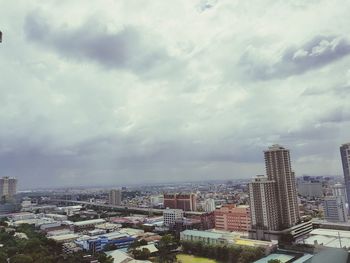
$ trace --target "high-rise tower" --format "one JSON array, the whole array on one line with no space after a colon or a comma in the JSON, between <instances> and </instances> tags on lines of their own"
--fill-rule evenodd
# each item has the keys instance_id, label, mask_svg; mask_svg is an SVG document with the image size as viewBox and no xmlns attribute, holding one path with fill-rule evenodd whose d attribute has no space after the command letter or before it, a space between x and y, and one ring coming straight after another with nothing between
<instances>
[{"instance_id":1,"label":"high-rise tower","mask_svg":"<svg viewBox=\"0 0 350 263\"><path fill-rule=\"evenodd\" d=\"M13 198L17 191L17 179L8 177L4 177L0 178L0 198L2 199L9 200L13 199Z\"/></svg>"},{"instance_id":2,"label":"high-rise tower","mask_svg":"<svg viewBox=\"0 0 350 263\"><path fill-rule=\"evenodd\" d=\"M256 239L262 239L263 233L259 233L268 230L279 230L278 210L276 200L276 185L275 181L268 180L267 176L259 175L249 184L249 195L251 218L251 228L256 231L257 234Z\"/></svg>"},{"instance_id":3,"label":"high-rise tower","mask_svg":"<svg viewBox=\"0 0 350 263\"><path fill-rule=\"evenodd\" d=\"M343 169L344 177L344 181L346 190L347 198L348 202L350 202L350 143L346 143L346 144L341 145L340 150L341 157ZM349 206L349 214L350 212L350 204Z\"/></svg>"},{"instance_id":4,"label":"high-rise tower","mask_svg":"<svg viewBox=\"0 0 350 263\"><path fill-rule=\"evenodd\" d=\"M111 191L110 189L109 196L109 204L114 205L121 205L121 203L122 195L121 190L117 189L112 189Z\"/></svg>"},{"instance_id":5,"label":"high-rise tower","mask_svg":"<svg viewBox=\"0 0 350 263\"><path fill-rule=\"evenodd\" d=\"M279 145L272 145L268 150L264 151L266 172L268 180L275 181L276 185L276 202L277 206L279 223L280 229L288 228L295 225L299 220L299 212L297 200L297 193L296 188L295 177L294 173L291 168L290 155L289 150Z\"/></svg>"}]
</instances>

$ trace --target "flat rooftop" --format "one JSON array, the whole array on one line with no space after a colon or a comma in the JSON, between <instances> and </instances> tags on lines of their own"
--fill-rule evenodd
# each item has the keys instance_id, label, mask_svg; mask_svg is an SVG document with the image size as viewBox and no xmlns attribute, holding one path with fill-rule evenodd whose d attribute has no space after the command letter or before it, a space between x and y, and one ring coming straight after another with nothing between
<instances>
[{"instance_id":1,"label":"flat rooftop","mask_svg":"<svg viewBox=\"0 0 350 263\"><path fill-rule=\"evenodd\" d=\"M74 226L82 226L86 225L95 224L105 223L106 221L103 219L94 219L92 220L88 220L76 222L75 221Z\"/></svg>"},{"instance_id":2,"label":"flat rooftop","mask_svg":"<svg viewBox=\"0 0 350 263\"><path fill-rule=\"evenodd\" d=\"M195 236L200 237L207 238L211 238L215 239L222 238L222 234L218 233L211 232L207 231L191 230L186 230L182 232L185 235Z\"/></svg>"}]
</instances>

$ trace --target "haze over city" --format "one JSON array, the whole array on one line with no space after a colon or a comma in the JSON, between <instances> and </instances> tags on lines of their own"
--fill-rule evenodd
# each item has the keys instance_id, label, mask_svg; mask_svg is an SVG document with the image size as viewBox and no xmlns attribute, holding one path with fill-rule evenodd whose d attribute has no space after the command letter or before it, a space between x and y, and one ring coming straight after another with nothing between
<instances>
[{"instance_id":1,"label":"haze over city","mask_svg":"<svg viewBox=\"0 0 350 263\"><path fill-rule=\"evenodd\" d=\"M276 142L291 150L293 168L296 175L342 175L339 145L350 141L349 67L350 57L350 19L348 13L350 1L235 1L227 0L185 1L129 1L36 1L1 1L0 25L4 38L0 46L0 164L2 176L17 177L20 188L101 185L120 185L132 183L158 183L162 182L249 178L264 173L263 150Z\"/></svg>"}]
</instances>

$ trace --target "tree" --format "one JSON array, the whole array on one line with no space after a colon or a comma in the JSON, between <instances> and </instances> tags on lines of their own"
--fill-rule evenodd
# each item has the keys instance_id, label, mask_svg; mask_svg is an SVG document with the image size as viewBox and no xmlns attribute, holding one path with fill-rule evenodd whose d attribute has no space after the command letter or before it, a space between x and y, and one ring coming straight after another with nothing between
<instances>
[{"instance_id":1,"label":"tree","mask_svg":"<svg viewBox=\"0 0 350 263\"><path fill-rule=\"evenodd\" d=\"M238 262L239 263L248 263L253 262L263 257L264 256L264 252L262 248L249 248L247 247L243 249L239 257Z\"/></svg>"},{"instance_id":2,"label":"tree","mask_svg":"<svg viewBox=\"0 0 350 263\"><path fill-rule=\"evenodd\" d=\"M271 259L266 263L282 263L281 260L277 259Z\"/></svg>"},{"instance_id":3,"label":"tree","mask_svg":"<svg viewBox=\"0 0 350 263\"><path fill-rule=\"evenodd\" d=\"M151 253L150 253L149 249L146 248L138 249L137 248L133 250L132 253L135 259L140 260L146 260L150 257Z\"/></svg>"},{"instance_id":4,"label":"tree","mask_svg":"<svg viewBox=\"0 0 350 263\"><path fill-rule=\"evenodd\" d=\"M171 249L172 250L178 247L178 245L175 239L172 235L168 234L168 235L163 236L159 242L158 246L159 258L158 256L159 262L166 263L170 263L175 262L176 258L176 255L172 253Z\"/></svg>"},{"instance_id":5,"label":"tree","mask_svg":"<svg viewBox=\"0 0 350 263\"><path fill-rule=\"evenodd\" d=\"M97 256L98 261L101 263L113 263L114 259L110 256L108 256L104 253L98 253Z\"/></svg>"},{"instance_id":6,"label":"tree","mask_svg":"<svg viewBox=\"0 0 350 263\"><path fill-rule=\"evenodd\" d=\"M10 259L10 262L13 263L33 263L33 261L32 257L27 255L22 254L18 254L14 256Z\"/></svg>"}]
</instances>

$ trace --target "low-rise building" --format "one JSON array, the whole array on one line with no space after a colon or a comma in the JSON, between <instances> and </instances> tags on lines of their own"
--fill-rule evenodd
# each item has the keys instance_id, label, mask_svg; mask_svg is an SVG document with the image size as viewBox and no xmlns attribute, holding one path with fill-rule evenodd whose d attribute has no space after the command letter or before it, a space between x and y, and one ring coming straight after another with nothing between
<instances>
[{"instance_id":1,"label":"low-rise building","mask_svg":"<svg viewBox=\"0 0 350 263\"><path fill-rule=\"evenodd\" d=\"M184 214L182 209L165 209L163 213L164 223L165 226L173 226L175 224L176 220L182 219Z\"/></svg>"},{"instance_id":2,"label":"low-rise building","mask_svg":"<svg viewBox=\"0 0 350 263\"><path fill-rule=\"evenodd\" d=\"M238 235L222 232L208 231L190 230L186 230L180 233L180 241L196 242L200 242L204 244L211 245L235 245L245 247L243 246L256 247L260 247L264 248L266 254L270 253L277 249L277 242L265 241L248 239L246 238L242 238Z\"/></svg>"},{"instance_id":3,"label":"low-rise building","mask_svg":"<svg viewBox=\"0 0 350 263\"><path fill-rule=\"evenodd\" d=\"M66 234L53 236L48 237L48 238L53 240L59 243L64 243L76 240L79 236L78 234L72 233L68 233L70 234Z\"/></svg>"},{"instance_id":4,"label":"low-rise building","mask_svg":"<svg viewBox=\"0 0 350 263\"><path fill-rule=\"evenodd\" d=\"M300 244L307 244L316 246L320 246L336 248L344 248L348 250L350 250L350 231L337 230L327 229L314 229L309 233L308 237L305 238L299 241Z\"/></svg>"},{"instance_id":5,"label":"low-rise building","mask_svg":"<svg viewBox=\"0 0 350 263\"><path fill-rule=\"evenodd\" d=\"M250 215L250 211L249 206L245 205L237 206L233 204L225 205L215 210L215 228L218 229L232 231L238 231L247 232L249 229L251 220Z\"/></svg>"},{"instance_id":6,"label":"low-rise building","mask_svg":"<svg viewBox=\"0 0 350 263\"><path fill-rule=\"evenodd\" d=\"M197 242L201 242L205 244L211 245L215 245L226 244L227 240L222 237L222 234L206 231L190 230L186 230L180 233L180 240L182 241Z\"/></svg>"},{"instance_id":7,"label":"low-rise building","mask_svg":"<svg viewBox=\"0 0 350 263\"><path fill-rule=\"evenodd\" d=\"M109 233L97 236L83 236L76 240L76 244L77 244L85 250L87 251L98 252L103 250L106 245L117 245L119 249L120 248L127 248L137 239L127 234L118 232L111 232L113 233Z\"/></svg>"},{"instance_id":8,"label":"low-rise building","mask_svg":"<svg viewBox=\"0 0 350 263\"><path fill-rule=\"evenodd\" d=\"M85 230L90 230L94 229L96 225L105 223L106 221L103 219L91 219L93 220L88 220L76 222L73 223L74 230L75 232L79 232Z\"/></svg>"}]
</instances>

